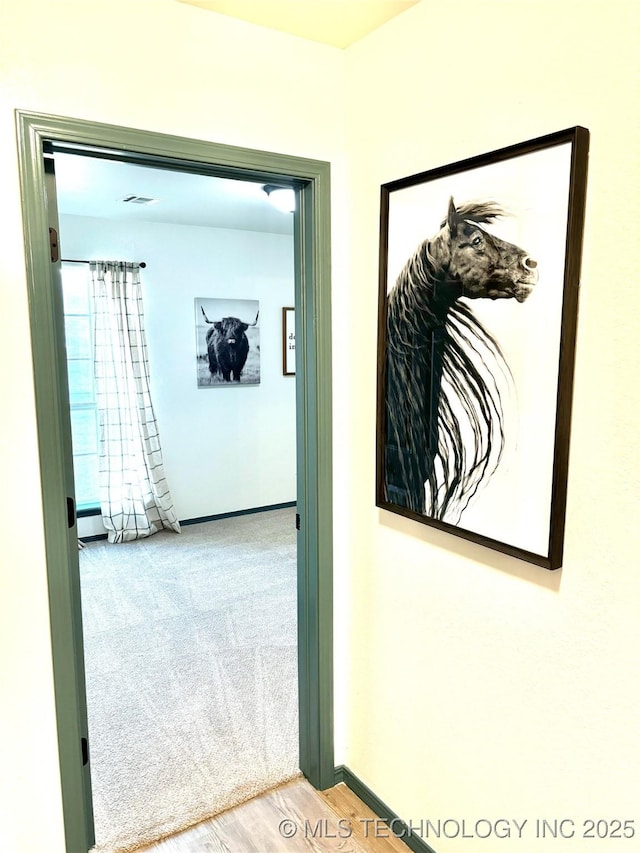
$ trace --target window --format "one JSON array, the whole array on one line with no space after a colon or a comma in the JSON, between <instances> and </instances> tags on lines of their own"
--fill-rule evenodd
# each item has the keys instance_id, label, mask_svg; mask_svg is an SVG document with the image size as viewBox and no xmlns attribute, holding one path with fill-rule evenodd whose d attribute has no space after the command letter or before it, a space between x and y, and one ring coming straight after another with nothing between
<instances>
[{"instance_id":1,"label":"window","mask_svg":"<svg viewBox=\"0 0 640 853\"><path fill-rule=\"evenodd\" d=\"M68 264L62 263L62 281L72 437L75 490L78 512L99 508L98 483L98 427L93 372L93 349L88 267L82 264Z\"/></svg>"}]
</instances>

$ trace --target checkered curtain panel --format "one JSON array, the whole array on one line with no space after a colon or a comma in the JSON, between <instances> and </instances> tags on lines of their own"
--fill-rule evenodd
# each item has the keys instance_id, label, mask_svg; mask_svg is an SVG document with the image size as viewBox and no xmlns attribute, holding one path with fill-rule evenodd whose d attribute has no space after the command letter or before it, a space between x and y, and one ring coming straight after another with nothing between
<instances>
[{"instance_id":1,"label":"checkered curtain panel","mask_svg":"<svg viewBox=\"0 0 640 853\"><path fill-rule=\"evenodd\" d=\"M94 329L94 366L99 429L98 433L99 479L101 510L109 541L115 543L146 537L165 527L181 532L164 473L160 442L150 394L149 370L139 269L137 264L98 261L91 263L91 294Z\"/></svg>"}]
</instances>

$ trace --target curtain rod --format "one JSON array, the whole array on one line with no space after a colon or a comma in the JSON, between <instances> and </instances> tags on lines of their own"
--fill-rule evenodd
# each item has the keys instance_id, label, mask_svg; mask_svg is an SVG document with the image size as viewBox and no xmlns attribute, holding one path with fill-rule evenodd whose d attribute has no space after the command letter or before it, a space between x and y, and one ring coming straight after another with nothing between
<instances>
[{"instance_id":1,"label":"curtain rod","mask_svg":"<svg viewBox=\"0 0 640 853\"><path fill-rule=\"evenodd\" d=\"M62 258L61 261L65 263L74 263L89 264L93 261L86 260L70 259L66 259ZM142 261L143 262L139 262L139 266L144 269L146 266L146 262Z\"/></svg>"}]
</instances>

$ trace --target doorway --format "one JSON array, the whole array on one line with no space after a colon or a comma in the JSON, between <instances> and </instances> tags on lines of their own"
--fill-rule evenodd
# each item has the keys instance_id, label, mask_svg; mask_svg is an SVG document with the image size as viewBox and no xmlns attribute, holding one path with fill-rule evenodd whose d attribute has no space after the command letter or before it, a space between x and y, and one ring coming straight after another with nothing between
<instances>
[{"instance_id":1,"label":"doorway","mask_svg":"<svg viewBox=\"0 0 640 853\"><path fill-rule=\"evenodd\" d=\"M263 184L53 151L55 170L78 533L86 545L79 554L94 830L98 849L118 849L169 834L285 782L298 774L295 480L295 375L283 375L282 307L294 304L293 213L276 207ZM154 428L153 482L163 484L147 502L139 497L139 453L132 413ZM172 521L150 539L140 529L158 492L164 509L173 506L181 527L177 537ZM144 360L138 383L149 386L142 397L129 398L122 354L134 333L134 360ZM209 370L207 331L211 330L212 352L225 360L248 350L237 380ZM137 285L135 271L92 267L86 259L141 260ZM234 344L221 336L222 318L238 318ZM116 545L92 538L105 533L104 515ZM112 324L116 320L131 331L123 340ZM110 385L118 394L105 394L105 373ZM134 402L146 399L142 413Z\"/></svg>"},{"instance_id":2,"label":"doorway","mask_svg":"<svg viewBox=\"0 0 640 853\"><path fill-rule=\"evenodd\" d=\"M332 666L331 412L329 238L329 166L325 163L70 119L19 112L17 116L33 353L49 589L59 749L67 851L86 851L93 843L78 565L69 420L59 295L51 283L57 269L56 227L48 220L47 199L55 195L55 186L45 176L44 151L73 150L196 173L258 180L295 187L299 197L299 210L294 227L297 355L296 372L297 407L298 623L299 750L301 771L319 789L334 784Z\"/></svg>"}]
</instances>

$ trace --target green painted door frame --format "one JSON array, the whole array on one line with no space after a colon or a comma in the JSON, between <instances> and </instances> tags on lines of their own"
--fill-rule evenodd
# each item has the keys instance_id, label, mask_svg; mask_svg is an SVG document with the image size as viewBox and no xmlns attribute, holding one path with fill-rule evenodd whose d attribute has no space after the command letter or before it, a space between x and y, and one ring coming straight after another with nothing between
<instances>
[{"instance_id":1,"label":"green painted door frame","mask_svg":"<svg viewBox=\"0 0 640 853\"><path fill-rule=\"evenodd\" d=\"M100 155L205 174L262 180L293 186L298 190L299 207L294 230L296 278L297 494L300 529L298 536L298 616L300 769L317 789L334 785L333 722L331 366L330 279L330 172L329 163L74 119L17 111L16 115L39 444L60 767L67 853L85 853L93 842L89 769L83 765L81 739L87 735L78 561L75 525L70 532L67 521L70 453L66 366L60 335L60 307L55 280L56 269L50 258L47 184L43 150L79 146L78 153L100 150Z\"/></svg>"}]
</instances>

